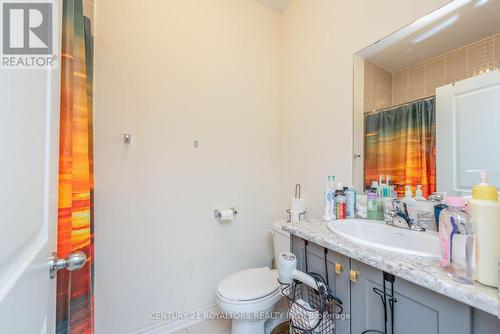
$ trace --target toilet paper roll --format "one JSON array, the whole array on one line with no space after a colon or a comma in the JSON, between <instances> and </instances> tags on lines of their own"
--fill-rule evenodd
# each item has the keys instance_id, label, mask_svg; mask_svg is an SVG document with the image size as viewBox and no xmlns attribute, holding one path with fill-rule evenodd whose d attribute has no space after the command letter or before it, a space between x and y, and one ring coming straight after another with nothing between
<instances>
[{"instance_id":1,"label":"toilet paper roll","mask_svg":"<svg viewBox=\"0 0 500 334\"><path fill-rule=\"evenodd\" d=\"M304 199L291 198L291 207L290 211L291 217L290 216L291 222L295 223L300 221L300 215L306 212L306 205Z\"/></svg>"},{"instance_id":2,"label":"toilet paper roll","mask_svg":"<svg viewBox=\"0 0 500 334\"><path fill-rule=\"evenodd\" d=\"M294 210L290 210L291 218L290 218L292 223L296 223L300 221L300 214L304 213L301 211Z\"/></svg>"},{"instance_id":3,"label":"toilet paper roll","mask_svg":"<svg viewBox=\"0 0 500 334\"><path fill-rule=\"evenodd\" d=\"M302 213L306 211L306 204L304 199L291 198L291 205L290 209L293 211L296 211Z\"/></svg>"},{"instance_id":4,"label":"toilet paper roll","mask_svg":"<svg viewBox=\"0 0 500 334\"><path fill-rule=\"evenodd\" d=\"M233 209L223 209L219 210L220 215L219 220L224 221L233 220L234 218L234 214L232 210Z\"/></svg>"}]
</instances>

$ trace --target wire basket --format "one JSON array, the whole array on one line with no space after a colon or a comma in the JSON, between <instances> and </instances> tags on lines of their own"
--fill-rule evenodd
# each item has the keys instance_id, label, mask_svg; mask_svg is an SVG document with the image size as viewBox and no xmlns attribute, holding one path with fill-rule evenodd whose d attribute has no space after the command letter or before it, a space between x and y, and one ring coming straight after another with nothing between
<instances>
[{"instance_id":1,"label":"wire basket","mask_svg":"<svg viewBox=\"0 0 500 334\"><path fill-rule=\"evenodd\" d=\"M325 284L323 287L319 286L317 290L299 281L295 280L292 284L285 284L280 282L282 294L286 297L289 306L290 324L290 333L295 334L333 334L335 331L335 313L342 313L342 307L336 300L331 297L331 291L329 292Z\"/></svg>"}]
</instances>

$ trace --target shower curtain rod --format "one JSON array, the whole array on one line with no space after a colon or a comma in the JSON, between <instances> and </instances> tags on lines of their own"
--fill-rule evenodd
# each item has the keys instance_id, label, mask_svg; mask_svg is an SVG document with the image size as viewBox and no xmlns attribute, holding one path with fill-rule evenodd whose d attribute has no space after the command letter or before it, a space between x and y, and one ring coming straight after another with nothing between
<instances>
[{"instance_id":1,"label":"shower curtain rod","mask_svg":"<svg viewBox=\"0 0 500 334\"><path fill-rule=\"evenodd\" d=\"M430 100L436 97L435 96L435 95L425 98L417 99L403 103L396 105L379 109L378 109L364 113L364 115L370 115L375 114L381 112L387 111L393 109L403 106L408 105L415 102L422 101Z\"/></svg>"}]
</instances>

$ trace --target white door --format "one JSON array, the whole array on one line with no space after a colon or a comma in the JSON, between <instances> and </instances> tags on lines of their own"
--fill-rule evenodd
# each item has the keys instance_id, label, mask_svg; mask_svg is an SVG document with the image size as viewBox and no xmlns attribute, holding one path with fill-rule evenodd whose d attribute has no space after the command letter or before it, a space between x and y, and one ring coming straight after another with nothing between
<instances>
[{"instance_id":1,"label":"white door","mask_svg":"<svg viewBox=\"0 0 500 334\"><path fill-rule=\"evenodd\" d=\"M437 164L437 190L458 194L469 194L473 185L477 184L479 180L479 175L467 173L464 171L483 169L498 173L500 172L500 151L498 147L500 140L500 71L493 71L452 84L438 88L436 94L436 142ZM490 182L500 189L500 178L491 178Z\"/></svg>"},{"instance_id":2,"label":"white door","mask_svg":"<svg viewBox=\"0 0 500 334\"><path fill-rule=\"evenodd\" d=\"M49 258L56 249L59 110L60 70L34 70L0 69L0 333L25 334L55 333L55 317L56 281L49 277ZM61 8L55 8L54 13L57 17L57 22L61 22ZM56 51L61 43L54 43Z\"/></svg>"}]
</instances>

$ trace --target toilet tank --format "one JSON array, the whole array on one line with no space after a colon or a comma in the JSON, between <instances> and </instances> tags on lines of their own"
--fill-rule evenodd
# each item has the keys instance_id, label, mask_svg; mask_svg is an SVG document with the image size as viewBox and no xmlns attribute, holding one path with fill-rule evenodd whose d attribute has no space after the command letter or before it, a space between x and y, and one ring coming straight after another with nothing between
<instances>
[{"instance_id":1,"label":"toilet tank","mask_svg":"<svg viewBox=\"0 0 500 334\"><path fill-rule=\"evenodd\" d=\"M272 230L273 242L274 252L274 256L275 260L278 259L281 253L290 251L290 234L282 229L282 225L287 224L283 221L278 221L273 223Z\"/></svg>"}]
</instances>

